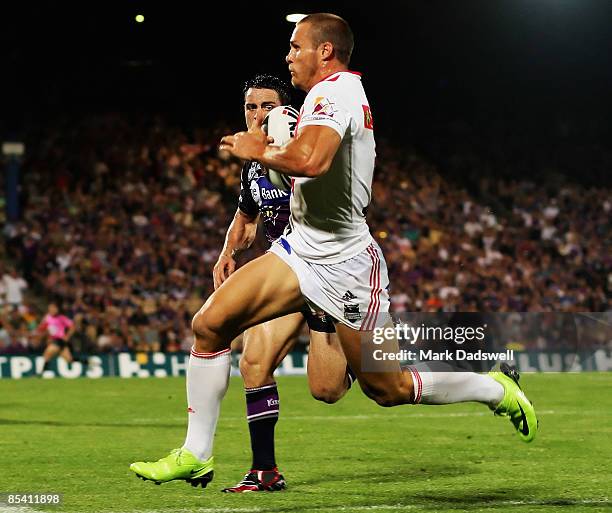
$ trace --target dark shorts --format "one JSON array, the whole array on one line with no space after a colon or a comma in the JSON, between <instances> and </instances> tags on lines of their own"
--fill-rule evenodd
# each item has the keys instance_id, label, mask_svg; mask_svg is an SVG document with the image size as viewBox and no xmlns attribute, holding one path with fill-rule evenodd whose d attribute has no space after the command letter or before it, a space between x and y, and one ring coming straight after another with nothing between
<instances>
[{"instance_id":1,"label":"dark shorts","mask_svg":"<svg viewBox=\"0 0 612 513\"><path fill-rule=\"evenodd\" d=\"M300 312L303 314L310 329L314 331L328 333L335 333L334 319L326 313L320 312L315 313L307 306Z\"/></svg>"},{"instance_id":2,"label":"dark shorts","mask_svg":"<svg viewBox=\"0 0 612 513\"><path fill-rule=\"evenodd\" d=\"M50 339L48 343L57 345L60 349L63 349L67 347L70 347L69 342L65 341L67 340L59 339L52 339L54 338Z\"/></svg>"}]
</instances>

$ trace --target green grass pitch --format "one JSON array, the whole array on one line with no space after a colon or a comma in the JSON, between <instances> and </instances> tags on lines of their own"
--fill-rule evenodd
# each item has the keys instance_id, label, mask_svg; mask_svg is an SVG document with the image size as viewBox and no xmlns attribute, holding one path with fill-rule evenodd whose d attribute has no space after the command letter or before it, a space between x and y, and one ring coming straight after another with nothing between
<instances>
[{"instance_id":1,"label":"green grass pitch","mask_svg":"<svg viewBox=\"0 0 612 513\"><path fill-rule=\"evenodd\" d=\"M366 399L357 387L335 406L318 403L309 396L305 377L280 377L281 418L277 428L277 458L290 488L280 493L225 495L219 490L238 481L250 466L250 453L241 380L233 378L223 406L215 443L216 477L206 490L194 489L182 481L159 486L138 480L127 468L133 460L159 458L183 442L186 422L184 378L153 379L49 380L0 380L0 492L63 492L63 505L45 511L265 513L272 512L338 512L468 511L539 512L612 511L612 373L523 375L521 383L540 414L539 438L530 446L519 441L508 419L496 418L484 407L473 403L448 406L411 406L383 409ZM8 513L26 512L32 509L4 508Z\"/></svg>"}]
</instances>

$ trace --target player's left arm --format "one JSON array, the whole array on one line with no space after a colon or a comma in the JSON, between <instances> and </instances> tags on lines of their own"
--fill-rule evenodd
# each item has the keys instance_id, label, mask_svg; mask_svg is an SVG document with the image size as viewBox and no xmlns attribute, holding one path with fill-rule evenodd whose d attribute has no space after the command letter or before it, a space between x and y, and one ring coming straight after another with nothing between
<instances>
[{"instance_id":1,"label":"player's left arm","mask_svg":"<svg viewBox=\"0 0 612 513\"><path fill-rule=\"evenodd\" d=\"M334 157L340 146L341 138L337 131L327 126L317 125L310 125L302 128L296 137L283 147L278 147L269 145L265 134L259 129L255 129L248 132L241 132L231 136L225 136L221 142L220 149L228 151L237 157L246 160L255 160L265 166L291 176L306 177L316 177L325 174L329 169Z\"/></svg>"}]
</instances>

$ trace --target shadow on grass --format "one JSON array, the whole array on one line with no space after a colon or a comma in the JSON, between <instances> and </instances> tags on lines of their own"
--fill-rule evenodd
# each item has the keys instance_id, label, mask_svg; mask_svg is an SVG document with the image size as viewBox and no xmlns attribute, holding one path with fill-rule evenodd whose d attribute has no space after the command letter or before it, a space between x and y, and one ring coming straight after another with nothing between
<instances>
[{"instance_id":1,"label":"shadow on grass","mask_svg":"<svg viewBox=\"0 0 612 513\"><path fill-rule=\"evenodd\" d=\"M321 483L338 482L350 482L353 484L358 481L362 481L366 483L391 483L396 482L399 490L401 490L401 484L408 481L423 480L447 477L455 477L478 473L481 471L476 467L467 467L464 465L455 465L430 463L426 465L420 465L416 467L402 464L398 464L398 468L390 469L356 471L354 466L350 468L350 473L337 472L333 474L326 474L320 478L310 479L306 480L301 486L309 486Z\"/></svg>"},{"instance_id":2,"label":"shadow on grass","mask_svg":"<svg viewBox=\"0 0 612 513\"><path fill-rule=\"evenodd\" d=\"M368 510L401 512L406 511L423 511L434 512L465 511L489 509L499 511L518 510L528 512L536 508L561 507L575 507L570 511L583 511L589 508L598 508L593 511L600 511L612 507L612 501L605 499L562 498L536 498L532 495L526 495L526 490L522 488L517 490L510 490L497 492L467 493L462 494L459 490L450 492L453 495L429 495L417 494L403 497L398 501L397 497L380 500L363 500L363 502L347 504L343 502L336 504L331 501L324 505L314 505L310 509L303 504L266 506L265 510L254 508L253 512L264 511L271 513L287 513L299 511L347 511L364 511ZM402 477L411 477L404 473Z\"/></svg>"},{"instance_id":3,"label":"shadow on grass","mask_svg":"<svg viewBox=\"0 0 612 513\"><path fill-rule=\"evenodd\" d=\"M538 498L537 490L522 487L514 490L510 489L496 491L486 490L479 492L461 492L461 490L453 490L452 494L430 494L418 493L409 497L412 503L418 501L419 505L426 509L439 510L439 509L462 510L477 507L494 507L506 509L513 508L522 508L527 509L535 507L546 507L579 506L583 508L594 507L612 507L612 502L604 499L564 498L547 497Z\"/></svg>"}]
</instances>

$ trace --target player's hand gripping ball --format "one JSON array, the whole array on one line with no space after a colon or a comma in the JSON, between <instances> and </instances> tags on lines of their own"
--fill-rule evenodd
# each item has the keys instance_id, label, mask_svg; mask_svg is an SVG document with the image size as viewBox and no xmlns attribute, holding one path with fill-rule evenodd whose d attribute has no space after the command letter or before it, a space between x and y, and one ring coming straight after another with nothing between
<instances>
[{"instance_id":1,"label":"player's hand gripping ball","mask_svg":"<svg viewBox=\"0 0 612 513\"><path fill-rule=\"evenodd\" d=\"M295 134L299 114L297 110L290 106L279 106L270 111L263 122L262 129L266 134L274 139L272 145L281 147L288 143ZM291 187L291 177L268 168L268 178L273 185L283 190L289 190Z\"/></svg>"}]
</instances>

